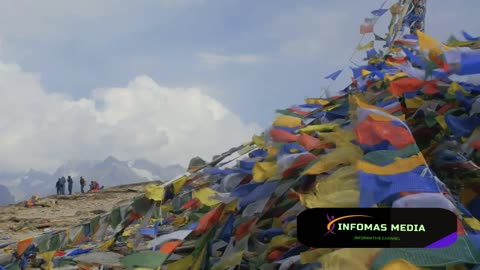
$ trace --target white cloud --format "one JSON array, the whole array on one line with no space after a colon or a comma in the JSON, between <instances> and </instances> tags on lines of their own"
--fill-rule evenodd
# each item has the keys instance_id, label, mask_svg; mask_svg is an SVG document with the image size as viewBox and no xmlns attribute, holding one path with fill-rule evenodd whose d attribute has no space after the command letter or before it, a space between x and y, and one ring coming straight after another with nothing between
<instances>
[{"instance_id":1,"label":"white cloud","mask_svg":"<svg viewBox=\"0 0 480 270\"><path fill-rule=\"evenodd\" d=\"M176 89L163 87L147 76L136 77L125 87L98 89L89 97L77 100L55 93L46 93L39 81L39 76L23 71L19 66L0 63L0 142L0 169L19 170L31 168L52 170L66 160L85 159L101 159L111 154L121 159L146 158L164 165L175 163L186 165L191 157L199 155L207 159L251 138L261 128L256 124L247 124L217 101L198 88Z\"/></svg>"},{"instance_id":2,"label":"white cloud","mask_svg":"<svg viewBox=\"0 0 480 270\"><path fill-rule=\"evenodd\" d=\"M253 64L262 62L266 59L262 56L253 54L225 55L226 54L211 53L201 53L197 55L203 63L207 65L207 67L211 69L215 69L219 67L229 63L238 64Z\"/></svg>"}]
</instances>

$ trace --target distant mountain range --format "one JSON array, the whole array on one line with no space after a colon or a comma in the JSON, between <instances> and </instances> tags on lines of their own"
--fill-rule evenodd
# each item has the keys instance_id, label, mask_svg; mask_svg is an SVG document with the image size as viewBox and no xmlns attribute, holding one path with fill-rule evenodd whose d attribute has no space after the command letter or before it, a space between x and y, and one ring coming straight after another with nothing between
<instances>
[{"instance_id":1,"label":"distant mountain range","mask_svg":"<svg viewBox=\"0 0 480 270\"><path fill-rule=\"evenodd\" d=\"M156 180L167 181L185 172L187 170L179 165L174 165L163 167L145 159L140 159L129 161L121 161L111 156L102 161L70 161L61 166L52 174L32 169L23 173L0 173L0 183L4 183L0 188L0 205L8 204L24 200L34 195L45 196L56 193L55 184L58 178L69 175L74 179L73 192L80 192L79 177L82 176L87 180L87 188L90 181L95 180L106 187Z\"/></svg>"}]
</instances>

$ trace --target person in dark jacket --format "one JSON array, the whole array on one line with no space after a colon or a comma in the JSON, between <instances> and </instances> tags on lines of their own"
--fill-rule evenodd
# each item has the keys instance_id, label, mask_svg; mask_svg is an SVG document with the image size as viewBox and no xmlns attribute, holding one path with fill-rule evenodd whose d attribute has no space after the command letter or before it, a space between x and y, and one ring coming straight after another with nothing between
<instances>
[{"instance_id":1,"label":"person in dark jacket","mask_svg":"<svg viewBox=\"0 0 480 270\"><path fill-rule=\"evenodd\" d=\"M65 190L66 180L64 176L63 175L60 179L60 187L61 195L65 195Z\"/></svg>"},{"instance_id":2,"label":"person in dark jacket","mask_svg":"<svg viewBox=\"0 0 480 270\"><path fill-rule=\"evenodd\" d=\"M80 180L81 193L85 193L84 190L84 186L85 188L86 182L85 180L81 175Z\"/></svg>"},{"instance_id":3,"label":"person in dark jacket","mask_svg":"<svg viewBox=\"0 0 480 270\"><path fill-rule=\"evenodd\" d=\"M61 194L60 189L60 178L59 178L56 183L56 191L57 195L60 195Z\"/></svg>"},{"instance_id":4,"label":"person in dark jacket","mask_svg":"<svg viewBox=\"0 0 480 270\"><path fill-rule=\"evenodd\" d=\"M67 183L68 181L68 187L69 195L72 195L73 184L73 180L70 175L69 177L68 175Z\"/></svg>"}]
</instances>

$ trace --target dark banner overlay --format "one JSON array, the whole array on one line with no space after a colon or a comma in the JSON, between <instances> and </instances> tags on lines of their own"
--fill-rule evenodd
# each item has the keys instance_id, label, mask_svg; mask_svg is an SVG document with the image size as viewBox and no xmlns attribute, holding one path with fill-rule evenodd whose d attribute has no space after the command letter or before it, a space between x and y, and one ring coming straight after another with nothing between
<instances>
[{"instance_id":1,"label":"dark banner overlay","mask_svg":"<svg viewBox=\"0 0 480 270\"><path fill-rule=\"evenodd\" d=\"M358 248L362 247L395 248L442 248L452 245L457 240L457 218L455 214L448 210L440 208L317 208L304 210L297 218L297 236L299 241L306 246L320 248Z\"/></svg>"}]
</instances>

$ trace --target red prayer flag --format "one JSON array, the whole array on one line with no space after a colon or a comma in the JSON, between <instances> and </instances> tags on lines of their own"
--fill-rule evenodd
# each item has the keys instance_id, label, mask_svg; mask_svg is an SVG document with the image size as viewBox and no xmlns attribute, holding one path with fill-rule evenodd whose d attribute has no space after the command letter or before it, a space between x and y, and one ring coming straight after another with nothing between
<instances>
[{"instance_id":1,"label":"red prayer flag","mask_svg":"<svg viewBox=\"0 0 480 270\"><path fill-rule=\"evenodd\" d=\"M255 224L258 219L258 217L256 217L251 220L238 226L235 231L235 240L238 241L240 240L247 235L250 234Z\"/></svg>"},{"instance_id":2,"label":"red prayer flag","mask_svg":"<svg viewBox=\"0 0 480 270\"><path fill-rule=\"evenodd\" d=\"M362 24L360 27L360 34L364 34L371 33L374 31L374 25L372 24Z\"/></svg>"},{"instance_id":3,"label":"red prayer flag","mask_svg":"<svg viewBox=\"0 0 480 270\"><path fill-rule=\"evenodd\" d=\"M197 232L202 233L206 233L213 225L219 221L225 207L225 204L221 204L221 205L211 210L199 219L199 221L198 225L194 231Z\"/></svg>"},{"instance_id":4,"label":"red prayer flag","mask_svg":"<svg viewBox=\"0 0 480 270\"><path fill-rule=\"evenodd\" d=\"M390 91L393 95L397 96L401 96L405 93L416 91L420 89L424 85L424 81L414 78L401 78L390 83Z\"/></svg>"},{"instance_id":5,"label":"red prayer flag","mask_svg":"<svg viewBox=\"0 0 480 270\"><path fill-rule=\"evenodd\" d=\"M298 143L307 150L310 151L313 149L315 149L321 147L322 143L319 139L312 136L308 134L304 133L302 133L298 138Z\"/></svg>"},{"instance_id":6,"label":"red prayer flag","mask_svg":"<svg viewBox=\"0 0 480 270\"><path fill-rule=\"evenodd\" d=\"M380 144L383 141L388 141L392 145L398 149L402 149L407 146L416 142L413 137L408 130L401 126L394 125L390 122L378 121L373 120L370 117L363 121L355 128L355 132L357 136L359 144L374 145Z\"/></svg>"},{"instance_id":7,"label":"red prayer flag","mask_svg":"<svg viewBox=\"0 0 480 270\"><path fill-rule=\"evenodd\" d=\"M477 139L472 142L470 144L471 147L478 151L480 151L480 139Z\"/></svg>"},{"instance_id":8,"label":"red prayer flag","mask_svg":"<svg viewBox=\"0 0 480 270\"><path fill-rule=\"evenodd\" d=\"M278 129L273 129L270 131L270 135L273 141L276 142L282 142L286 143L291 142L296 142L298 139L299 138L295 135L287 131Z\"/></svg>"}]
</instances>

